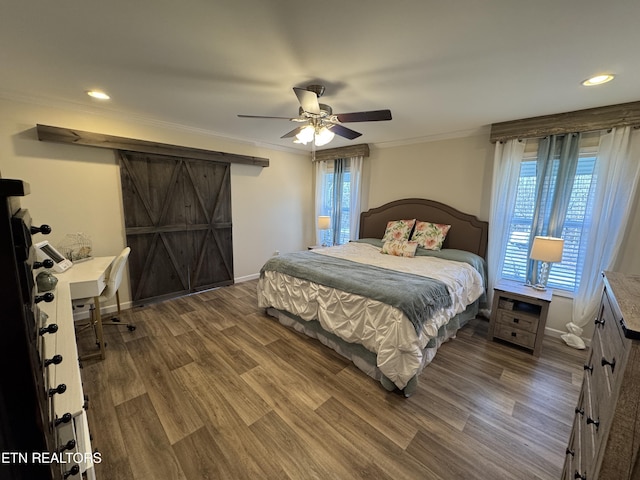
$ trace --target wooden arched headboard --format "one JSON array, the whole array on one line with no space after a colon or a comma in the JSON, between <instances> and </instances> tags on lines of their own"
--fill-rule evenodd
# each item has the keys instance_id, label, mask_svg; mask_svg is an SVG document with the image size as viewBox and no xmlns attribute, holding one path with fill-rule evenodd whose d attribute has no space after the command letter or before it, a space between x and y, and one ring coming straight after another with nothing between
<instances>
[{"instance_id":1,"label":"wooden arched headboard","mask_svg":"<svg viewBox=\"0 0 640 480\"><path fill-rule=\"evenodd\" d=\"M397 200L361 213L359 238L382 238L388 221L406 219L414 219L436 223L449 224L451 228L446 237L443 247L468 251L485 258L488 244L488 222L479 220L476 216L464 213L452 207L436 201L416 198Z\"/></svg>"}]
</instances>

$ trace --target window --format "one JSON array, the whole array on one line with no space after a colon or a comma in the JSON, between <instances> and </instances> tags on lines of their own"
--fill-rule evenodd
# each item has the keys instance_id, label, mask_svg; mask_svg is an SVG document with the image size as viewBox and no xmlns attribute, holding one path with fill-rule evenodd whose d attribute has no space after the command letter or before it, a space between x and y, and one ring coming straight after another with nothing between
<instances>
[{"instance_id":1,"label":"window","mask_svg":"<svg viewBox=\"0 0 640 480\"><path fill-rule=\"evenodd\" d=\"M597 151L586 138L585 146L581 146L577 169L573 182L568 209L561 236L564 240L564 246L562 262L551 265L548 282L548 287L574 292L578 287L584 261L584 244L591 216L595 184L597 179ZM502 278L525 282L532 225L536 199L537 179L537 161L535 151L526 153L521 163L515 203L511 219L502 273ZM555 159L553 166L553 177L557 173L559 160Z\"/></svg>"},{"instance_id":2,"label":"window","mask_svg":"<svg viewBox=\"0 0 640 480\"><path fill-rule=\"evenodd\" d=\"M350 239L350 234L351 214L350 210L351 200L351 173L349 167L345 167L340 179L335 177L332 162L329 162L326 172L323 174L321 182L322 201L321 206L321 214L331 216L331 228L321 232L322 240L322 245L334 245L348 243ZM334 209L334 203L339 204L339 208Z\"/></svg>"}]
</instances>

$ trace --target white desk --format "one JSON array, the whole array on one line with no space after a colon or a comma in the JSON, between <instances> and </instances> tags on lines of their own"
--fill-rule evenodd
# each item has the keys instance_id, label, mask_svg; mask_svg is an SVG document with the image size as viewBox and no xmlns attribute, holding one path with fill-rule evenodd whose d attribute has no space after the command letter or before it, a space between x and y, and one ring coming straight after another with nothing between
<instances>
[{"instance_id":1,"label":"white desk","mask_svg":"<svg viewBox=\"0 0 640 480\"><path fill-rule=\"evenodd\" d=\"M101 312L99 297L106 286L107 274L115 256L108 256L106 257L96 257L82 262L74 263L72 267L64 272L56 274L59 282L63 282L69 285L70 294L71 300L74 300L93 297L95 305L96 334L99 347L99 353L83 356L82 360L99 356L103 360L105 357L105 353Z\"/></svg>"}]
</instances>

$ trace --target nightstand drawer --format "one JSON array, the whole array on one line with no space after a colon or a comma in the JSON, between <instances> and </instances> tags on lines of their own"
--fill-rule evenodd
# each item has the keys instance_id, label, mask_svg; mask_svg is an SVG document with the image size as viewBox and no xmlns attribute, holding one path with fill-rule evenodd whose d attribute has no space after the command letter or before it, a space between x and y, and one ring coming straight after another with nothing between
<instances>
[{"instance_id":1,"label":"nightstand drawer","mask_svg":"<svg viewBox=\"0 0 640 480\"><path fill-rule=\"evenodd\" d=\"M531 350L534 356L539 356L542 346L547 315L552 296L552 291L539 291L521 283L504 280L500 280L494 288L494 295L492 303L492 311L488 334L491 339L497 338Z\"/></svg>"},{"instance_id":2,"label":"nightstand drawer","mask_svg":"<svg viewBox=\"0 0 640 480\"><path fill-rule=\"evenodd\" d=\"M516 311L509 311L499 310L497 320L498 324L525 331L534 333L537 331L539 320L537 317L532 316Z\"/></svg>"},{"instance_id":3,"label":"nightstand drawer","mask_svg":"<svg viewBox=\"0 0 640 480\"><path fill-rule=\"evenodd\" d=\"M495 327L494 336L503 340L528 348L534 348L536 340L536 334L528 331L513 327L510 325L501 324L497 323Z\"/></svg>"}]
</instances>

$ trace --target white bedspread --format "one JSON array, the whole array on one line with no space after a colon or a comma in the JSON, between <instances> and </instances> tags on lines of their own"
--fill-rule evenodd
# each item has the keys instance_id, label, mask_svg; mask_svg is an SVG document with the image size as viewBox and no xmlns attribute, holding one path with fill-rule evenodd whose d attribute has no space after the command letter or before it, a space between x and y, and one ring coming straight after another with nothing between
<instances>
[{"instance_id":1,"label":"white bedspread","mask_svg":"<svg viewBox=\"0 0 640 480\"><path fill-rule=\"evenodd\" d=\"M417 335L414 327L401 310L374 300L268 270L260 279L258 285L258 303L261 308L273 307L279 310L285 310L305 320L318 320L324 329L351 343L359 343L377 355L377 365L381 372L399 388L403 389L409 380L419 373L423 365L421 353L431 338L437 336L438 329L480 297L484 290L482 276L469 264L432 257L420 256L409 258L381 254L378 247L364 243L352 242L344 245L313 250L318 254L327 255L398 271L433 278L444 282L452 298L452 306L438 311L433 317L424 323L421 334Z\"/></svg>"}]
</instances>

